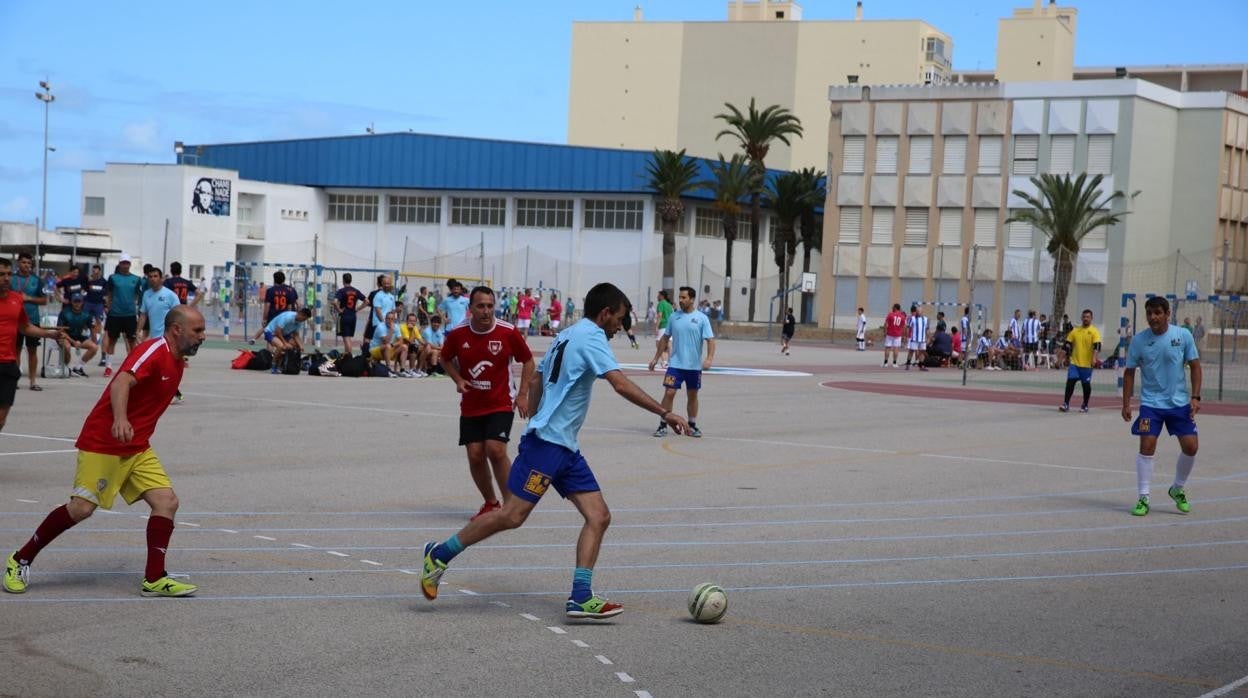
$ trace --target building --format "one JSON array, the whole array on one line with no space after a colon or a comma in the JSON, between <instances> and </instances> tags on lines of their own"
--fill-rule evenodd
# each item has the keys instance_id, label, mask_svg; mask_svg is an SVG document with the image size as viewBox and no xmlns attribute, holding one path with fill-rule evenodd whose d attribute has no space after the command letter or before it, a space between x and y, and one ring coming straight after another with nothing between
<instances>
[{"instance_id":1,"label":"building","mask_svg":"<svg viewBox=\"0 0 1248 698\"><path fill-rule=\"evenodd\" d=\"M1248 99L1223 92L1178 92L1138 79L1061 82L830 88L831 171L825 210L823 278L835 280L819 298L819 317L827 323L835 312L843 328L860 305L879 318L893 302L931 301L964 302L969 298L972 246L976 247L974 300L988 308L989 327L997 327L1014 308L1047 310L1052 298L1052 263L1041 234L1023 224L1003 225L1011 210L1025 206L1014 190L1035 191L1029 178L1037 173L1098 173L1106 176L1102 189L1140 194L1113 207L1132 211L1123 223L1085 238L1067 308L1092 308L1101 322L1119 315L1120 293L1244 292L1248 284Z\"/></svg>"},{"instance_id":2,"label":"building","mask_svg":"<svg viewBox=\"0 0 1248 698\"><path fill-rule=\"evenodd\" d=\"M653 193L646 188L650 152L577 147L405 133L265 142L180 146L176 164L114 164L82 174L83 225L111 233L113 246L132 255L137 263L181 261L192 279L224 279L227 261L271 265L260 273L314 263L354 273L357 285L370 287L373 270L399 270L430 286L447 277L487 281L497 286L556 289L578 301L593 283L616 282L644 311L646 302L661 286L661 239ZM718 212L710 207L710 192L691 192L677 238L677 284L699 287L703 297L723 298L726 251ZM736 277L728 283L737 298L748 285L749 244L741 239L732 245ZM778 276L767 252L759 254L763 309L778 285ZM764 221L762 246L766 249L772 223ZM705 178L710 164L699 161Z\"/></svg>"},{"instance_id":3,"label":"building","mask_svg":"<svg viewBox=\"0 0 1248 698\"><path fill-rule=\"evenodd\" d=\"M789 146L774 143L766 164L779 169L796 169L807 166L826 167L826 87L855 81L867 84L902 84L945 82L951 73L953 39L930 24L917 20L864 21L860 2L856 21L803 21L798 3L729 0L727 22L644 22L638 14L634 22L579 22L573 23L568 136L568 144L614 148L687 150L690 154L706 157L733 151L735 143L714 138L724 126L714 115L725 112L725 102L744 108L755 97L760 107L777 104L791 110L803 123L806 135Z\"/></svg>"},{"instance_id":4,"label":"building","mask_svg":"<svg viewBox=\"0 0 1248 698\"><path fill-rule=\"evenodd\" d=\"M1033 8L1015 9L1011 17L1002 19L998 22L996 80L1003 82L1026 82L1072 80L1074 71L1073 61L1077 18L1077 10L1071 7L1057 7L1055 0L1050 0L1046 6L1040 0L1034 0Z\"/></svg>"},{"instance_id":5,"label":"building","mask_svg":"<svg viewBox=\"0 0 1248 698\"><path fill-rule=\"evenodd\" d=\"M1185 64L1181 65L1132 65L1105 67L1074 67L1070 80L1097 80L1127 78L1138 79L1154 83L1175 91L1221 91L1241 93L1248 92L1248 64ZM994 82L1000 79L994 70L974 70L970 71L954 71L952 82Z\"/></svg>"}]
</instances>

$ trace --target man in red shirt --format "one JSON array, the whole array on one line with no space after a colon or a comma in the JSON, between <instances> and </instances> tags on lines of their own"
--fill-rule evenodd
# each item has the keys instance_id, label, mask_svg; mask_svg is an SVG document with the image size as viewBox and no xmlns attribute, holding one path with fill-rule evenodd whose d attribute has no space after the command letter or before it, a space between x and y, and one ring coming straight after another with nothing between
<instances>
[{"instance_id":1,"label":"man in red shirt","mask_svg":"<svg viewBox=\"0 0 1248 698\"><path fill-rule=\"evenodd\" d=\"M882 366L887 368L890 349L892 353L892 368L897 368L898 353L903 341L907 326L907 315L901 311L901 305L894 302L891 312L886 315L885 324L884 359Z\"/></svg>"},{"instance_id":2,"label":"man in red shirt","mask_svg":"<svg viewBox=\"0 0 1248 698\"><path fill-rule=\"evenodd\" d=\"M522 334L530 334L531 322L534 310L538 304L537 299L532 296L530 288L526 288L517 301L517 322L516 326Z\"/></svg>"},{"instance_id":3,"label":"man in red shirt","mask_svg":"<svg viewBox=\"0 0 1248 698\"><path fill-rule=\"evenodd\" d=\"M142 596L175 597L194 595L197 586L170 578L165 569L166 552L174 527L178 501L168 477L149 442L158 421L168 407L179 386L187 357L195 354L205 338L205 321L199 311L188 305L177 305L166 315L164 336L142 342L131 351L86 419L75 446L79 449L74 486L69 502L52 511L37 528L33 538L7 558L3 586L10 593L24 593L29 580L29 567L39 552L62 533L92 515L98 506L109 510L119 493L129 505L142 498L151 508L146 531L148 551L145 573L140 589Z\"/></svg>"},{"instance_id":4,"label":"man in red shirt","mask_svg":"<svg viewBox=\"0 0 1248 698\"><path fill-rule=\"evenodd\" d=\"M11 261L0 257L0 430L4 425L13 402L20 377L18 343L20 336L51 338L59 341L61 334L59 330L44 329L30 323L24 308L24 293L11 290L13 271Z\"/></svg>"},{"instance_id":5,"label":"man in red shirt","mask_svg":"<svg viewBox=\"0 0 1248 698\"><path fill-rule=\"evenodd\" d=\"M502 507L495 497L491 469L504 502L510 495L507 485L511 464L506 447L514 419L513 408L525 419L531 414L526 385L535 371L535 363L523 335L513 325L496 319L494 315L495 294L489 287L477 286L470 293L469 322L452 329L446 335L441 352L440 362L447 375L453 379L461 396L460 444L466 447L471 475L485 502L473 519ZM513 360L522 365L519 392L512 390L510 365Z\"/></svg>"}]
</instances>

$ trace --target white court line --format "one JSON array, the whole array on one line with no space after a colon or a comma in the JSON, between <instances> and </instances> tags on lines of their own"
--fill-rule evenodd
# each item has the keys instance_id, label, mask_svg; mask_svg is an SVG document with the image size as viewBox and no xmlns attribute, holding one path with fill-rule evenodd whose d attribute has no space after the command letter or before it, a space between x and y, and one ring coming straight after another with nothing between
<instances>
[{"instance_id":1,"label":"white court line","mask_svg":"<svg viewBox=\"0 0 1248 698\"><path fill-rule=\"evenodd\" d=\"M38 435L23 434L8 432L3 432L1 435L9 437L13 437L48 440L68 442L75 442L77 438L57 437Z\"/></svg>"},{"instance_id":2,"label":"white court line","mask_svg":"<svg viewBox=\"0 0 1248 698\"><path fill-rule=\"evenodd\" d=\"M521 617L531 621L539 621L540 619L536 616L526 613L522 613L518 615L522 616Z\"/></svg>"},{"instance_id":3,"label":"white court line","mask_svg":"<svg viewBox=\"0 0 1248 698\"><path fill-rule=\"evenodd\" d=\"M22 503L37 504L39 500L22 499L15 500Z\"/></svg>"},{"instance_id":4,"label":"white court line","mask_svg":"<svg viewBox=\"0 0 1248 698\"><path fill-rule=\"evenodd\" d=\"M337 410L350 410L390 414L457 419L456 415L445 413L429 413L411 410L400 410L381 408L356 406L296 400L286 400L245 396L204 393L196 391L185 393L189 395L202 397L219 398L234 401L242 400L307 407L322 407Z\"/></svg>"},{"instance_id":5,"label":"white court line","mask_svg":"<svg viewBox=\"0 0 1248 698\"><path fill-rule=\"evenodd\" d=\"M77 453L77 449L63 449L61 450L24 451L22 452L0 452L0 456L21 456L47 454Z\"/></svg>"},{"instance_id":6,"label":"white court line","mask_svg":"<svg viewBox=\"0 0 1248 698\"><path fill-rule=\"evenodd\" d=\"M613 662L608 658L603 655L596 655L595 657L598 661L604 665L613 665Z\"/></svg>"},{"instance_id":7,"label":"white court line","mask_svg":"<svg viewBox=\"0 0 1248 698\"><path fill-rule=\"evenodd\" d=\"M502 607L510 607L510 605L506 603L499 601L491 601L490 603L497 606Z\"/></svg>"},{"instance_id":8,"label":"white court line","mask_svg":"<svg viewBox=\"0 0 1248 698\"><path fill-rule=\"evenodd\" d=\"M315 547L310 545L299 543L291 543L292 546L307 549L312 549Z\"/></svg>"},{"instance_id":9,"label":"white court line","mask_svg":"<svg viewBox=\"0 0 1248 698\"><path fill-rule=\"evenodd\" d=\"M240 531L229 529L222 528L217 530L221 532L232 533L236 534Z\"/></svg>"},{"instance_id":10,"label":"white court line","mask_svg":"<svg viewBox=\"0 0 1248 698\"><path fill-rule=\"evenodd\" d=\"M276 541L276 538L260 535L254 535L253 538L269 541Z\"/></svg>"},{"instance_id":11,"label":"white court line","mask_svg":"<svg viewBox=\"0 0 1248 698\"><path fill-rule=\"evenodd\" d=\"M575 645L582 648L589 648L590 646L589 644L579 639L575 639L570 641Z\"/></svg>"},{"instance_id":12,"label":"white court line","mask_svg":"<svg viewBox=\"0 0 1248 698\"><path fill-rule=\"evenodd\" d=\"M1248 675L1241 679L1209 692L1201 695L1199 698L1215 698L1234 691L1240 687L1248 684Z\"/></svg>"},{"instance_id":13,"label":"white court line","mask_svg":"<svg viewBox=\"0 0 1248 698\"><path fill-rule=\"evenodd\" d=\"M335 551L326 551L328 554L339 557L345 558L350 557L349 555L341 552Z\"/></svg>"},{"instance_id":14,"label":"white court line","mask_svg":"<svg viewBox=\"0 0 1248 698\"><path fill-rule=\"evenodd\" d=\"M407 569L400 569L399 571L405 574L413 575L417 575L419 573L415 571Z\"/></svg>"},{"instance_id":15,"label":"white court line","mask_svg":"<svg viewBox=\"0 0 1248 698\"><path fill-rule=\"evenodd\" d=\"M565 630L557 626L547 626L547 629L551 631L552 633L561 635L566 634Z\"/></svg>"},{"instance_id":16,"label":"white court line","mask_svg":"<svg viewBox=\"0 0 1248 698\"><path fill-rule=\"evenodd\" d=\"M635 690L634 693L637 698L654 698L648 691L642 690Z\"/></svg>"},{"instance_id":17,"label":"white court line","mask_svg":"<svg viewBox=\"0 0 1248 698\"><path fill-rule=\"evenodd\" d=\"M185 522L178 522L177 525L181 526L194 527L199 528L201 525L197 523Z\"/></svg>"},{"instance_id":18,"label":"white court line","mask_svg":"<svg viewBox=\"0 0 1248 698\"><path fill-rule=\"evenodd\" d=\"M480 595L476 592L468 589L459 589L458 591L466 595L475 596Z\"/></svg>"},{"instance_id":19,"label":"white court line","mask_svg":"<svg viewBox=\"0 0 1248 698\"><path fill-rule=\"evenodd\" d=\"M359 560L361 563L379 567L382 566L382 563L370 560L364 559Z\"/></svg>"},{"instance_id":20,"label":"white court line","mask_svg":"<svg viewBox=\"0 0 1248 698\"><path fill-rule=\"evenodd\" d=\"M624 683L632 683L636 680L628 674L624 672L617 672L615 674L620 681Z\"/></svg>"}]
</instances>

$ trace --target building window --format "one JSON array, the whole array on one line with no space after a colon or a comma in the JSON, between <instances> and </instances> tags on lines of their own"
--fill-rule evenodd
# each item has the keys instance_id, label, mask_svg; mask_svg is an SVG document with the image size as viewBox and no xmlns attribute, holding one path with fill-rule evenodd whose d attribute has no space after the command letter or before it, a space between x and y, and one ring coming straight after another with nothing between
<instances>
[{"instance_id":1,"label":"building window","mask_svg":"<svg viewBox=\"0 0 1248 698\"><path fill-rule=\"evenodd\" d=\"M388 200L388 222L393 223L422 224L440 224L441 198L437 197L394 195L389 195Z\"/></svg>"},{"instance_id":2,"label":"building window","mask_svg":"<svg viewBox=\"0 0 1248 698\"><path fill-rule=\"evenodd\" d=\"M880 174L897 174L898 136L877 136L876 144L875 173Z\"/></svg>"},{"instance_id":3,"label":"building window","mask_svg":"<svg viewBox=\"0 0 1248 698\"><path fill-rule=\"evenodd\" d=\"M84 200L83 215L101 216L105 215L105 197L98 197L86 196Z\"/></svg>"},{"instance_id":4,"label":"building window","mask_svg":"<svg viewBox=\"0 0 1248 698\"><path fill-rule=\"evenodd\" d=\"M584 217L583 227L587 229L612 230L633 230L640 231L643 227L644 202L637 200L624 201L612 200L594 200L586 199L584 203Z\"/></svg>"},{"instance_id":5,"label":"building window","mask_svg":"<svg viewBox=\"0 0 1248 698\"><path fill-rule=\"evenodd\" d=\"M952 175L965 175L965 169L967 142L967 136L946 136L944 140L944 147L942 173Z\"/></svg>"},{"instance_id":6,"label":"building window","mask_svg":"<svg viewBox=\"0 0 1248 698\"><path fill-rule=\"evenodd\" d=\"M573 223L573 215L574 201L570 199L551 199L517 198L516 203L516 226L534 228L571 228Z\"/></svg>"},{"instance_id":7,"label":"building window","mask_svg":"<svg viewBox=\"0 0 1248 698\"><path fill-rule=\"evenodd\" d=\"M928 238L929 210L925 208L906 208L905 213L905 227L903 241L903 245L926 247Z\"/></svg>"},{"instance_id":8,"label":"building window","mask_svg":"<svg viewBox=\"0 0 1248 698\"><path fill-rule=\"evenodd\" d=\"M339 194L329 193L328 198L328 221L365 222L376 222L379 196L374 194ZM251 214L250 208L239 207L239 221L250 220ZM248 212L244 219L244 211Z\"/></svg>"},{"instance_id":9,"label":"building window","mask_svg":"<svg viewBox=\"0 0 1248 698\"><path fill-rule=\"evenodd\" d=\"M1033 227L1030 223L1021 221L1014 221L1008 224L1007 233L1007 246L1011 248L1031 248L1033 237Z\"/></svg>"},{"instance_id":10,"label":"building window","mask_svg":"<svg viewBox=\"0 0 1248 698\"><path fill-rule=\"evenodd\" d=\"M1013 174L1018 175L1033 175L1038 173L1038 157L1039 135L1016 135L1014 139Z\"/></svg>"},{"instance_id":11,"label":"building window","mask_svg":"<svg viewBox=\"0 0 1248 698\"><path fill-rule=\"evenodd\" d=\"M1108 175L1112 172L1113 136L1098 134L1088 136L1087 173Z\"/></svg>"},{"instance_id":12,"label":"building window","mask_svg":"<svg viewBox=\"0 0 1248 698\"><path fill-rule=\"evenodd\" d=\"M1050 149L1049 172L1053 174L1071 174L1074 169L1074 155L1075 135L1052 135L1050 139Z\"/></svg>"},{"instance_id":13,"label":"building window","mask_svg":"<svg viewBox=\"0 0 1248 698\"><path fill-rule=\"evenodd\" d=\"M839 244L850 245L859 245L861 241L861 219L862 211L861 207L840 207L840 223Z\"/></svg>"},{"instance_id":14,"label":"building window","mask_svg":"<svg viewBox=\"0 0 1248 698\"><path fill-rule=\"evenodd\" d=\"M932 144L933 140L931 136L912 136L909 140L909 153L908 174L931 174Z\"/></svg>"},{"instance_id":15,"label":"building window","mask_svg":"<svg viewBox=\"0 0 1248 698\"><path fill-rule=\"evenodd\" d=\"M946 246L956 246L961 245L962 237L963 209L958 208L941 208L940 215L939 245Z\"/></svg>"},{"instance_id":16,"label":"building window","mask_svg":"<svg viewBox=\"0 0 1248 698\"><path fill-rule=\"evenodd\" d=\"M891 246L893 243L893 233L894 209L881 207L877 207L872 210L873 215L871 245L884 245Z\"/></svg>"},{"instance_id":17,"label":"building window","mask_svg":"<svg viewBox=\"0 0 1248 698\"><path fill-rule=\"evenodd\" d=\"M980 247L993 248L997 247L997 231L998 209L975 209L974 220L974 244Z\"/></svg>"},{"instance_id":18,"label":"building window","mask_svg":"<svg viewBox=\"0 0 1248 698\"><path fill-rule=\"evenodd\" d=\"M189 267L189 278L193 281L204 278L203 271L203 265L191 264Z\"/></svg>"},{"instance_id":19,"label":"building window","mask_svg":"<svg viewBox=\"0 0 1248 698\"><path fill-rule=\"evenodd\" d=\"M979 141L979 156L977 174L982 175L1001 175L1002 136L980 136Z\"/></svg>"},{"instance_id":20,"label":"building window","mask_svg":"<svg viewBox=\"0 0 1248 698\"><path fill-rule=\"evenodd\" d=\"M694 234L698 237L717 238L724 239L723 224L723 213L715 208L703 206L697 208L695 212L695 223ZM743 211L737 215L737 239L748 239L750 232L750 216L747 212Z\"/></svg>"},{"instance_id":21,"label":"building window","mask_svg":"<svg viewBox=\"0 0 1248 698\"><path fill-rule=\"evenodd\" d=\"M864 172L865 156L865 136L844 136L843 167L843 172L847 174L861 174Z\"/></svg>"},{"instance_id":22,"label":"building window","mask_svg":"<svg viewBox=\"0 0 1248 698\"><path fill-rule=\"evenodd\" d=\"M677 220L674 232L678 234L684 234L687 232L686 223L687 215L682 215ZM662 228L662 218L656 209L654 214L653 229L656 232L661 232Z\"/></svg>"},{"instance_id":23,"label":"building window","mask_svg":"<svg viewBox=\"0 0 1248 698\"><path fill-rule=\"evenodd\" d=\"M466 225L498 227L505 225L506 217L506 200L502 198L472 197L451 197L450 208L451 218L450 225Z\"/></svg>"}]
</instances>

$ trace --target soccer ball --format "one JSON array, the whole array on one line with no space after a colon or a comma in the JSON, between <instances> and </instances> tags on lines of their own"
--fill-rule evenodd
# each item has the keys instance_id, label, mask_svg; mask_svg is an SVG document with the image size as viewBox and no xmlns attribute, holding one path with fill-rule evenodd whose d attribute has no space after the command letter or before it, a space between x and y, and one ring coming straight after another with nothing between
<instances>
[{"instance_id":1,"label":"soccer ball","mask_svg":"<svg viewBox=\"0 0 1248 698\"><path fill-rule=\"evenodd\" d=\"M688 610L693 619L699 623L710 624L718 622L726 613L728 606L726 594L722 588L709 582L697 585L691 592L688 601Z\"/></svg>"}]
</instances>

